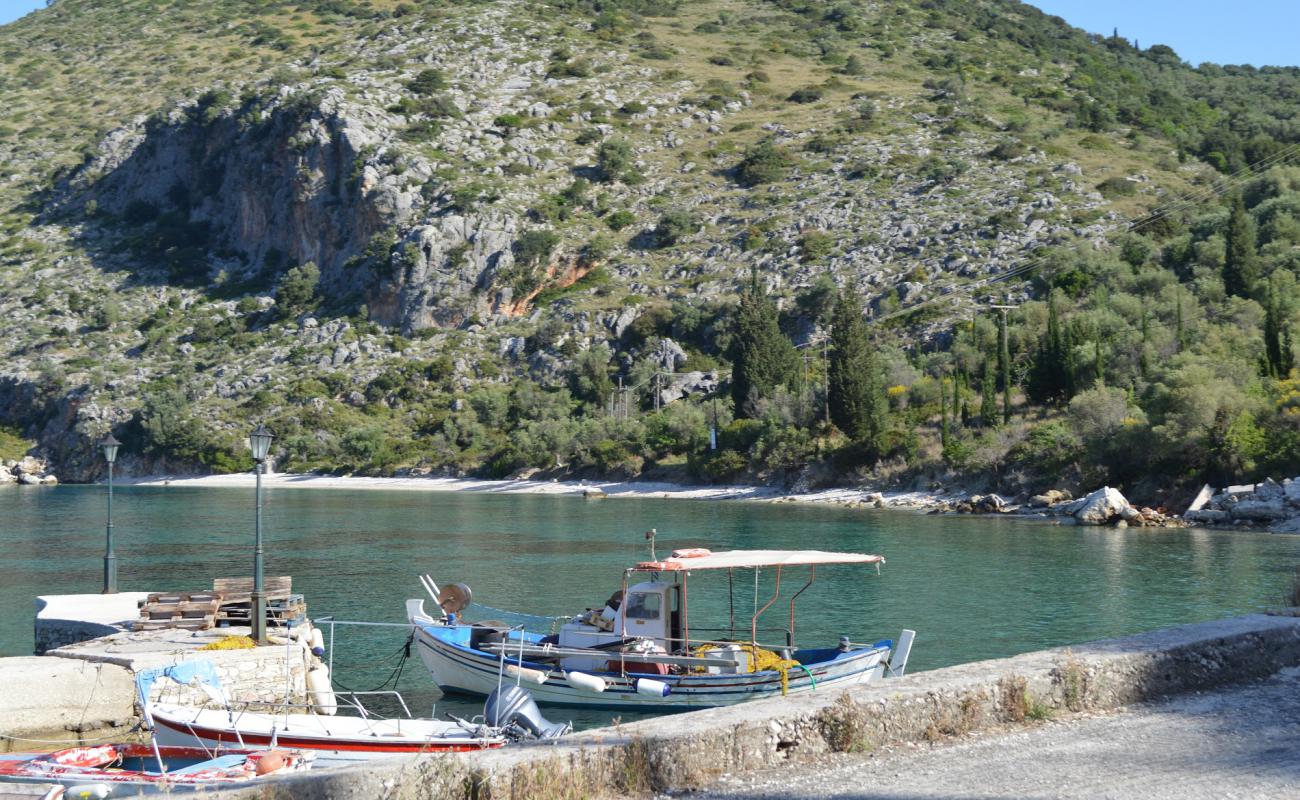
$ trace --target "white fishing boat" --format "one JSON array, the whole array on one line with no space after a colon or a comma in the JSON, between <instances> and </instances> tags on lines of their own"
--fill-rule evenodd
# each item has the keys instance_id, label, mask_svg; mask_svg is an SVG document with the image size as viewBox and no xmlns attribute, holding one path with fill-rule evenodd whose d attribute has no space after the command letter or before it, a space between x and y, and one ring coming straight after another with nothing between
<instances>
[{"instance_id":1,"label":"white fishing boat","mask_svg":"<svg viewBox=\"0 0 1300 800\"><path fill-rule=\"evenodd\" d=\"M652 531L651 560L633 565L623 572L622 588L604 606L566 620L550 635L501 624L468 623L458 616L470 603L470 591L462 583L439 588L428 575L420 578L438 608L436 616L425 612L422 598L406 602L421 659L443 692L487 695L504 681L527 682L529 691L540 703L620 708L665 709L721 706L762 698L837 688L903 674L915 632L904 630L896 646L890 639L858 644L841 635L837 645L807 649L794 646L795 600L814 583L819 566L858 565L878 568L885 560L879 555L814 551L743 550L716 553L700 548L677 550L667 559L654 559ZM730 587L738 570L775 570L774 594L761 605L757 594L749 621L736 631L735 596L731 594L730 628L711 627L707 632L731 633L727 638L692 636L688 591L692 574L727 572ZM762 643L759 636L761 617L780 599L783 574L795 568L806 568L807 580L789 599L789 620L783 643Z\"/></svg>"},{"instance_id":2,"label":"white fishing boat","mask_svg":"<svg viewBox=\"0 0 1300 800\"><path fill-rule=\"evenodd\" d=\"M203 747L215 753L232 748L289 748L314 755L316 766L328 766L391 756L445 752L465 752L497 748L511 741L526 738L553 738L568 732L568 726L553 725L538 716L531 720L491 710L496 724L455 719L445 720L412 718L400 694L393 692L345 693L322 700L324 713L293 705L283 705L275 712L258 712L236 707L227 697L210 662L195 660L145 673L140 680L148 681L140 690L142 697L151 697L150 684L161 677L203 690L215 703L216 708L167 701L166 696L149 702L144 714L158 744L165 746ZM392 694L407 716L392 718L374 718L362 703L359 694ZM354 715L337 715L339 708ZM527 704L526 699L509 701Z\"/></svg>"}]
</instances>

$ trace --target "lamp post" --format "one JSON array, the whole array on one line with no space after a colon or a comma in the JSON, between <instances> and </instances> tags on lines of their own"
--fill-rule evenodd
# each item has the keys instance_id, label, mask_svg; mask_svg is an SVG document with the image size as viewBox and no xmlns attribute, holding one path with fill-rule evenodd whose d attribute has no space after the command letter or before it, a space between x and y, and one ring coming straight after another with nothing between
<instances>
[{"instance_id":1,"label":"lamp post","mask_svg":"<svg viewBox=\"0 0 1300 800\"><path fill-rule=\"evenodd\" d=\"M255 542L253 590L251 594L252 609L251 628L252 637L257 644L266 644L266 605L263 593L263 546L262 523L262 474L265 461L274 435L260 423L249 437L252 455L255 462L256 484L256 538Z\"/></svg>"},{"instance_id":2,"label":"lamp post","mask_svg":"<svg viewBox=\"0 0 1300 800\"><path fill-rule=\"evenodd\" d=\"M98 445L101 449L108 467L107 517L106 534L106 550L104 558L104 576L102 593L107 594L117 593L117 568L113 542L112 500L113 496L113 469L118 449L121 443L114 438L110 431Z\"/></svg>"}]
</instances>

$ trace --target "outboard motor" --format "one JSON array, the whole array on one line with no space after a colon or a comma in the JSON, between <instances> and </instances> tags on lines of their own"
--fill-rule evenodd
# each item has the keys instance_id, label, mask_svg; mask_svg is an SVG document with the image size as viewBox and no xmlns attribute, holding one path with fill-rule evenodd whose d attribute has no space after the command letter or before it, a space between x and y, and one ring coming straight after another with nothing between
<instances>
[{"instance_id":1,"label":"outboard motor","mask_svg":"<svg viewBox=\"0 0 1300 800\"><path fill-rule=\"evenodd\" d=\"M572 723L554 724L543 717L532 695L526 690L514 684L504 684L490 694L484 705L484 714L487 724L493 727L516 730L521 738L544 739L552 739L570 733Z\"/></svg>"}]
</instances>

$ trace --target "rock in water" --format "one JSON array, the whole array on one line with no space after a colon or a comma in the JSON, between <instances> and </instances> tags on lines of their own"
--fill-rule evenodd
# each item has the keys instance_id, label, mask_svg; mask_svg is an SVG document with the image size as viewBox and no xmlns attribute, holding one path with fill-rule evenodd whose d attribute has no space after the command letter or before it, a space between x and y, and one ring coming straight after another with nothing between
<instances>
[{"instance_id":1,"label":"rock in water","mask_svg":"<svg viewBox=\"0 0 1300 800\"><path fill-rule=\"evenodd\" d=\"M1084 497L1080 508L1075 513L1075 517L1080 524L1103 525L1122 515L1126 509L1131 507L1126 498L1116 489L1109 487L1104 487Z\"/></svg>"}]
</instances>

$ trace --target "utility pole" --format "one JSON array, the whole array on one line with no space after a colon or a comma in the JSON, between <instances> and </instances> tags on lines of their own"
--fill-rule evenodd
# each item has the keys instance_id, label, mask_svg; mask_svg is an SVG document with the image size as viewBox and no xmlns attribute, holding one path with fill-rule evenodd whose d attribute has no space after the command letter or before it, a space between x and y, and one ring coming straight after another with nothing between
<instances>
[{"instance_id":1,"label":"utility pole","mask_svg":"<svg viewBox=\"0 0 1300 800\"><path fill-rule=\"evenodd\" d=\"M999 349L998 354L999 370L1003 384L1003 424L1010 423L1011 413L1011 400L1009 350L1007 311L1020 307L1017 305L991 304L991 308L997 309L1001 312L999 332Z\"/></svg>"}]
</instances>

